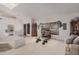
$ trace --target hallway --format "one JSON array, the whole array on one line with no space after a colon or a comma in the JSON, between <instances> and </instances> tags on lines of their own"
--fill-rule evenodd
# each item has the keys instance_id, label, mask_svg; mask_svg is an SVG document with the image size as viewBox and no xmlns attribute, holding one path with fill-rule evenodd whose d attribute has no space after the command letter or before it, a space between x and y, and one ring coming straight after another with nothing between
<instances>
[{"instance_id":1,"label":"hallway","mask_svg":"<svg viewBox=\"0 0 79 59\"><path fill-rule=\"evenodd\" d=\"M65 51L64 46L64 42L62 41L55 40L51 40L45 45L40 44L43 42L35 43L35 38L25 38L26 40L26 45L22 47L16 49L8 50L10 51L0 52L1 55L7 55L5 54L11 55L15 55L13 54L18 55L61 55L65 54L65 53L64 49Z\"/></svg>"}]
</instances>

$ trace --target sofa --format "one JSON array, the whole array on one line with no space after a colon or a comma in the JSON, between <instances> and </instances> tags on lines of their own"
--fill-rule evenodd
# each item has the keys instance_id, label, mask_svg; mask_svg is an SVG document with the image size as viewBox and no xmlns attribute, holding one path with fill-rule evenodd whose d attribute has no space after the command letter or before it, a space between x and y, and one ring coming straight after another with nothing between
<instances>
[{"instance_id":1,"label":"sofa","mask_svg":"<svg viewBox=\"0 0 79 59\"><path fill-rule=\"evenodd\" d=\"M65 49L65 54L68 55L79 55L79 36L73 35L72 35L66 40Z\"/></svg>"},{"instance_id":2,"label":"sofa","mask_svg":"<svg viewBox=\"0 0 79 59\"><path fill-rule=\"evenodd\" d=\"M8 44L12 46L13 48L17 48L25 45L25 39L23 37L17 36L10 36L4 35L0 35L0 44Z\"/></svg>"}]
</instances>

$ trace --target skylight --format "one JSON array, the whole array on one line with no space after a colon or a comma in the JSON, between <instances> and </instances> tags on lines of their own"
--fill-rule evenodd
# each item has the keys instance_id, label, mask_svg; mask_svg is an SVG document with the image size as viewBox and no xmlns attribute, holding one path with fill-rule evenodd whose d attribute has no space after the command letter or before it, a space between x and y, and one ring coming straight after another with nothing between
<instances>
[{"instance_id":1,"label":"skylight","mask_svg":"<svg viewBox=\"0 0 79 59\"><path fill-rule=\"evenodd\" d=\"M11 9L15 8L19 3L3 3L1 4L10 9Z\"/></svg>"}]
</instances>

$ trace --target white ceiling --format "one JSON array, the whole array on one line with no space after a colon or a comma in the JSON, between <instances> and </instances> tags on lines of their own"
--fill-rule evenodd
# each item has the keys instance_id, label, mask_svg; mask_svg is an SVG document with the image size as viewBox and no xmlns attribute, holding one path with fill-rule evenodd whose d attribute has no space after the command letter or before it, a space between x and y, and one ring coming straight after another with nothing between
<instances>
[{"instance_id":1,"label":"white ceiling","mask_svg":"<svg viewBox=\"0 0 79 59\"><path fill-rule=\"evenodd\" d=\"M78 3L74 4L76 3L69 3L71 4L65 3L66 4L62 3L63 4L59 3L55 4L57 3L20 3L19 5L15 7L12 11L16 12L25 16L28 18L30 17L31 18L51 18L53 16L63 14L77 13L79 12L79 4Z\"/></svg>"},{"instance_id":2,"label":"white ceiling","mask_svg":"<svg viewBox=\"0 0 79 59\"><path fill-rule=\"evenodd\" d=\"M63 4L59 3L22 3L16 4L18 3L11 3L13 4L9 3L10 4L5 3L1 5L0 3L0 11L4 13L6 11L10 11L9 15L11 12L15 14L17 13L17 14L25 16L27 18L52 18L53 16L60 15L61 13L61 15L65 14L78 13L79 13L79 4L77 3L69 3L71 4L65 3L66 4L62 3ZM6 15L8 15L7 13ZM3 6L2 7L2 5L3 5Z\"/></svg>"},{"instance_id":3,"label":"white ceiling","mask_svg":"<svg viewBox=\"0 0 79 59\"><path fill-rule=\"evenodd\" d=\"M10 9L12 9L16 7L19 3L1 3L1 4Z\"/></svg>"},{"instance_id":4,"label":"white ceiling","mask_svg":"<svg viewBox=\"0 0 79 59\"><path fill-rule=\"evenodd\" d=\"M12 8L16 7L18 4L14 3L0 3L0 16L11 18L15 18L17 17L13 15Z\"/></svg>"}]
</instances>

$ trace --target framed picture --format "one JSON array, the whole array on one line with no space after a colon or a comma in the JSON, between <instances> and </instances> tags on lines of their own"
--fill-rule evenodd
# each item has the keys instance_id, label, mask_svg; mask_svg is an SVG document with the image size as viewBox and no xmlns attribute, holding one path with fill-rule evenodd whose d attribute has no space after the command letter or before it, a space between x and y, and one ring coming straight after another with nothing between
<instances>
[{"instance_id":1,"label":"framed picture","mask_svg":"<svg viewBox=\"0 0 79 59\"><path fill-rule=\"evenodd\" d=\"M8 24L10 25L8 25L8 30L9 32L13 32L14 30L14 29L13 25Z\"/></svg>"},{"instance_id":2,"label":"framed picture","mask_svg":"<svg viewBox=\"0 0 79 59\"><path fill-rule=\"evenodd\" d=\"M58 25L61 25L57 22L52 22L51 24L50 31L51 29L51 34L58 35L59 35L59 30L60 26Z\"/></svg>"}]
</instances>

